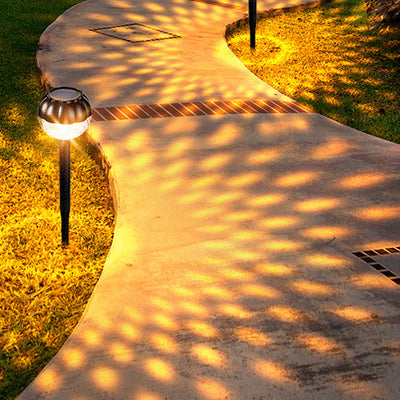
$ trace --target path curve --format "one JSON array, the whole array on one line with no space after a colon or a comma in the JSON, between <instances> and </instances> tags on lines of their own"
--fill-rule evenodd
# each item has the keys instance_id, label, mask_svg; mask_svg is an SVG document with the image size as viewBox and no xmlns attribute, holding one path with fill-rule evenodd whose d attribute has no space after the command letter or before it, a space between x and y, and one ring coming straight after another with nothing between
<instances>
[{"instance_id":1,"label":"path curve","mask_svg":"<svg viewBox=\"0 0 400 400\"><path fill-rule=\"evenodd\" d=\"M96 112L89 134L111 166L117 212L114 241L100 279L79 324L58 354L18 399L23 400L49 399L78 400L120 399L129 400L391 399L400 399L399 289L400 219L400 147L346 127L301 107L252 75L231 53L224 40L225 26L244 16L245 0L223 1L159 0L89 0L66 11L42 36L38 50L38 63L45 81L51 86L72 85L87 93ZM259 9L287 5L289 1L258 1Z\"/></svg>"}]
</instances>

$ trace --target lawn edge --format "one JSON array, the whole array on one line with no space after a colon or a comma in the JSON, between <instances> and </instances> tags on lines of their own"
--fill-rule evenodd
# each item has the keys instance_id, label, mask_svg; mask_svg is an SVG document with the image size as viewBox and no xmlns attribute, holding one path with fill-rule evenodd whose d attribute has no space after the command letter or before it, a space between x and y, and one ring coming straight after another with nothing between
<instances>
[{"instance_id":1,"label":"lawn edge","mask_svg":"<svg viewBox=\"0 0 400 400\"><path fill-rule=\"evenodd\" d=\"M317 7L331 2L333 0L315 0L310 2L300 4L292 6L284 7L273 8L260 11L257 11L257 18L262 17L272 17L280 15L285 13L289 13L306 10L307 9L312 9ZM231 34L233 30L249 25L249 19L248 14L242 18L232 23L227 25L225 31L225 39L227 39Z\"/></svg>"}]
</instances>

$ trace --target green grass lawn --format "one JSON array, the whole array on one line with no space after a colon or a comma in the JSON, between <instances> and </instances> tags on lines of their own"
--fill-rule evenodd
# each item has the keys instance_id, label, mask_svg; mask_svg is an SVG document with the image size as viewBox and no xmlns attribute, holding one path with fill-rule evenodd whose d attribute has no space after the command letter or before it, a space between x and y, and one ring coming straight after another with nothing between
<instances>
[{"instance_id":1,"label":"green grass lawn","mask_svg":"<svg viewBox=\"0 0 400 400\"><path fill-rule=\"evenodd\" d=\"M39 127L37 119L37 105L44 91L38 81L35 64L36 48L40 35L49 24L66 9L80 1L76 0L49 0L43 1L21 0L2 0L0 6L0 264L0 399L14 399L50 360L69 335L76 324L99 277L112 240L114 216L107 181L103 173L79 143L72 146L72 180L71 191L72 203L70 223L70 246L64 250L60 245L60 219L58 207L58 142L48 137Z\"/></svg>"},{"instance_id":2,"label":"green grass lawn","mask_svg":"<svg viewBox=\"0 0 400 400\"><path fill-rule=\"evenodd\" d=\"M248 68L261 79L281 92L322 114L354 128L393 141L400 143L400 41L386 36L381 36L369 29L364 0L332 0L331 2L313 9L286 13L272 17L260 18L257 23L257 44L254 52L249 49L249 35L247 27L236 29L228 36L228 44L231 49Z\"/></svg>"}]
</instances>

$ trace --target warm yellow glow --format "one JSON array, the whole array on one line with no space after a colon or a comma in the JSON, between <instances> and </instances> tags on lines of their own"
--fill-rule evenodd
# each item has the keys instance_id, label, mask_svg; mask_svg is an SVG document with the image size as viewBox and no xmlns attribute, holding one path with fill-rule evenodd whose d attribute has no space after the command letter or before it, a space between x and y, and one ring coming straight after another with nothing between
<instances>
[{"instance_id":1,"label":"warm yellow glow","mask_svg":"<svg viewBox=\"0 0 400 400\"><path fill-rule=\"evenodd\" d=\"M193 297L193 289L188 287L180 286L179 287L175 287L172 289L173 293L174 293L180 297L194 298Z\"/></svg>"},{"instance_id":2,"label":"warm yellow glow","mask_svg":"<svg viewBox=\"0 0 400 400\"><path fill-rule=\"evenodd\" d=\"M221 280L220 279L214 276L198 272L192 271L188 273L189 278L193 280L194 281L199 281L205 283L213 284L218 282ZM215 244L207 243L205 245L207 249L226 249L226 243L219 243L219 242Z\"/></svg>"},{"instance_id":3,"label":"warm yellow glow","mask_svg":"<svg viewBox=\"0 0 400 400\"><path fill-rule=\"evenodd\" d=\"M163 182L159 187L159 189L160 189L167 192L168 191L173 191L178 189L182 187L183 181L181 177L178 178L174 179L169 178L171 179L168 180ZM147 173L141 174L140 178L143 180L149 181L153 174L153 171L149 170Z\"/></svg>"},{"instance_id":4,"label":"warm yellow glow","mask_svg":"<svg viewBox=\"0 0 400 400\"><path fill-rule=\"evenodd\" d=\"M254 277L254 273L243 269L226 267L227 268L221 269L220 274L229 279L234 280L240 281L252 279Z\"/></svg>"},{"instance_id":5,"label":"warm yellow glow","mask_svg":"<svg viewBox=\"0 0 400 400\"><path fill-rule=\"evenodd\" d=\"M168 150L166 154L166 158L173 158L178 157L186 153L189 149L193 148L194 144L194 140L191 138L182 138L175 140L168 148Z\"/></svg>"},{"instance_id":6,"label":"warm yellow glow","mask_svg":"<svg viewBox=\"0 0 400 400\"><path fill-rule=\"evenodd\" d=\"M191 314L200 315L204 315L208 313L208 309L204 306L198 303L196 303L188 301L180 301L179 305L183 311ZM193 291L192 294L193 296Z\"/></svg>"},{"instance_id":7,"label":"warm yellow glow","mask_svg":"<svg viewBox=\"0 0 400 400\"><path fill-rule=\"evenodd\" d=\"M132 3L128 2L129 1L117 0L110 0L109 3L111 5L113 5L119 8L125 9L129 9L132 8Z\"/></svg>"},{"instance_id":8,"label":"warm yellow glow","mask_svg":"<svg viewBox=\"0 0 400 400\"><path fill-rule=\"evenodd\" d=\"M161 397L150 392L140 392L135 396L134 400L164 400L164 398L161 398Z\"/></svg>"},{"instance_id":9,"label":"warm yellow glow","mask_svg":"<svg viewBox=\"0 0 400 400\"><path fill-rule=\"evenodd\" d=\"M122 53L118 52L111 52L109 53L105 53L101 55L101 58L106 59L114 59L123 58L124 56ZM137 81L134 78L133 82Z\"/></svg>"},{"instance_id":10,"label":"warm yellow glow","mask_svg":"<svg viewBox=\"0 0 400 400\"><path fill-rule=\"evenodd\" d=\"M206 188L216 184L220 182L223 178L221 175L217 174L208 174L210 175L205 175L191 181L190 186L197 189L200 188Z\"/></svg>"},{"instance_id":11,"label":"warm yellow glow","mask_svg":"<svg viewBox=\"0 0 400 400\"><path fill-rule=\"evenodd\" d=\"M213 203L224 204L234 202L239 200L246 196L243 194L245 193L236 191L237 192L229 192L214 196L213 199Z\"/></svg>"},{"instance_id":12,"label":"warm yellow glow","mask_svg":"<svg viewBox=\"0 0 400 400\"><path fill-rule=\"evenodd\" d=\"M134 135L130 135L128 140L125 143L126 148L133 151L138 150L142 150L151 146L151 142L150 135L147 131L139 131ZM156 155L150 152L146 152L148 153L135 154L134 160L136 165L141 165L145 166L149 165L151 161L155 160ZM137 158L145 160L137 163Z\"/></svg>"},{"instance_id":13,"label":"warm yellow glow","mask_svg":"<svg viewBox=\"0 0 400 400\"><path fill-rule=\"evenodd\" d=\"M309 295L327 295L335 293L335 289L332 287L324 284L308 281L297 281L292 284L293 288L300 293L303 293Z\"/></svg>"},{"instance_id":14,"label":"warm yellow glow","mask_svg":"<svg viewBox=\"0 0 400 400\"><path fill-rule=\"evenodd\" d=\"M260 376L266 379L278 382L286 382L290 381L289 373L285 368L277 363L271 361L265 360L258 360L253 363L253 368L256 373Z\"/></svg>"},{"instance_id":15,"label":"warm yellow glow","mask_svg":"<svg viewBox=\"0 0 400 400\"><path fill-rule=\"evenodd\" d=\"M263 274L280 276L283 275L287 275L291 274L295 271L294 268L288 266L283 264L264 263L260 263L256 265L254 269L258 272Z\"/></svg>"},{"instance_id":16,"label":"warm yellow glow","mask_svg":"<svg viewBox=\"0 0 400 400\"><path fill-rule=\"evenodd\" d=\"M68 49L69 52L84 53L89 52L93 50L93 47L88 45L72 45L74 46L69 46Z\"/></svg>"},{"instance_id":17,"label":"warm yellow glow","mask_svg":"<svg viewBox=\"0 0 400 400\"><path fill-rule=\"evenodd\" d=\"M353 306L348 306L335 310L334 313L343 318L352 321L367 321L377 317L376 315L369 311L368 310Z\"/></svg>"},{"instance_id":18,"label":"warm yellow glow","mask_svg":"<svg viewBox=\"0 0 400 400\"><path fill-rule=\"evenodd\" d=\"M277 179L276 182L277 186L288 187L286 188L292 187L301 186L311 182L312 181L317 177L317 173L310 171L302 171L300 172L292 173Z\"/></svg>"},{"instance_id":19,"label":"warm yellow glow","mask_svg":"<svg viewBox=\"0 0 400 400\"><path fill-rule=\"evenodd\" d=\"M176 330L178 329L178 325L172 318L167 316L168 315L160 314L156 314L152 316L155 323L155 324L162 328L169 330Z\"/></svg>"},{"instance_id":20,"label":"warm yellow glow","mask_svg":"<svg viewBox=\"0 0 400 400\"><path fill-rule=\"evenodd\" d=\"M172 7L172 11L176 14L184 15L188 15L190 14L190 10L187 9L182 7L178 7L174 6L176 7ZM175 0L175 2L181 3L179 0L179 2Z\"/></svg>"},{"instance_id":21,"label":"warm yellow glow","mask_svg":"<svg viewBox=\"0 0 400 400\"><path fill-rule=\"evenodd\" d=\"M213 155L207 158L200 163L200 167L203 169L208 170L212 170L220 168L224 166L229 162L230 162L233 157L231 154L227 153L221 153L219 154Z\"/></svg>"},{"instance_id":22,"label":"warm yellow glow","mask_svg":"<svg viewBox=\"0 0 400 400\"><path fill-rule=\"evenodd\" d=\"M259 251L255 250L237 249L238 250L233 250L231 254L232 254L233 258L238 259L242 261L254 261L259 260L260 256L260 255Z\"/></svg>"},{"instance_id":23,"label":"warm yellow glow","mask_svg":"<svg viewBox=\"0 0 400 400\"><path fill-rule=\"evenodd\" d=\"M109 352L114 360L121 363L127 363L133 361L134 358L132 350L125 344L121 342L115 342L111 344L109 348Z\"/></svg>"},{"instance_id":24,"label":"warm yellow glow","mask_svg":"<svg viewBox=\"0 0 400 400\"><path fill-rule=\"evenodd\" d=\"M202 293L208 296L223 299L231 299L234 297L234 293L232 291L222 287L214 286L209 286L207 287L202 289Z\"/></svg>"},{"instance_id":25,"label":"warm yellow glow","mask_svg":"<svg viewBox=\"0 0 400 400\"><path fill-rule=\"evenodd\" d=\"M214 400L228 399L232 398L229 392L225 386L221 383L215 380L207 379L207 380L199 382L196 385L197 389L203 397L207 399Z\"/></svg>"},{"instance_id":26,"label":"warm yellow glow","mask_svg":"<svg viewBox=\"0 0 400 400\"><path fill-rule=\"evenodd\" d=\"M205 322L198 320L188 321L187 326L188 328L198 335L204 337L209 338L217 336L218 332L217 331L214 327L210 325Z\"/></svg>"},{"instance_id":27,"label":"warm yellow glow","mask_svg":"<svg viewBox=\"0 0 400 400\"><path fill-rule=\"evenodd\" d=\"M251 317L251 313L238 304L223 304L218 307L219 311L230 317L236 318L239 319L245 319Z\"/></svg>"},{"instance_id":28,"label":"warm yellow glow","mask_svg":"<svg viewBox=\"0 0 400 400\"><path fill-rule=\"evenodd\" d=\"M164 311L173 311L175 308L173 304L169 301L163 299L159 297L150 297L147 301L152 305L161 309Z\"/></svg>"},{"instance_id":29,"label":"warm yellow glow","mask_svg":"<svg viewBox=\"0 0 400 400\"><path fill-rule=\"evenodd\" d=\"M127 323L122 323L120 329L120 333L126 338L132 341L139 339L141 336L140 330L136 327L132 325Z\"/></svg>"},{"instance_id":30,"label":"warm yellow glow","mask_svg":"<svg viewBox=\"0 0 400 400\"><path fill-rule=\"evenodd\" d=\"M251 172L245 174L239 175L227 180L226 184L229 186L238 188L243 187L250 186L262 180L263 178L263 173Z\"/></svg>"},{"instance_id":31,"label":"warm yellow glow","mask_svg":"<svg viewBox=\"0 0 400 400\"><path fill-rule=\"evenodd\" d=\"M276 239L268 239L266 243L264 245L265 250L270 251L291 251L300 250L303 246L301 243L289 240L283 240L285 239L280 240Z\"/></svg>"},{"instance_id":32,"label":"warm yellow glow","mask_svg":"<svg viewBox=\"0 0 400 400\"><path fill-rule=\"evenodd\" d=\"M223 212L221 207L208 207L202 209L194 210L192 215L197 218L203 218L212 217L220 214Z\"/></svg>"},{"instance_id":33,"label":"warm yellow glow","mask_svg":"<svg viewBox=\"0 0 400 400\"><path fill-rule=\"evenodd\" d=\"M155 358L144 361L144 367L148 374L154 378L164 382L171 382L175 377L175 373L173 369L170 364L163 360Z\"/></svg>"},{"instance_id":34,"label":"warm yellow glow","mask_svg":"<svg viewBox=\"0 0 400 400\"><path fill-rule=\"evenodd\" d=\"M178 349L178 346L173 339L166 335L161 333L155 333L150 336L150 341L155 347L164 352L169 354L176 353Z\"/></svg>"},{"instance_id":35,"label":"warm yellow glow","mask_svg":"<svg viewBox=\"0 0 400 400\"><path fill-rule=\"evenodd\" d=\"M94 20L102 22L111 22L112 20L112 18L110 16L102 14L91 13L90 16L91 19Z\"/></svg>"},{"instance_id":36,"label":"warm yellow glow","mask_svg":"<svg viewBox=\"0 0 400 400\"><path fill-rule=\"evenodd\" d=\"M271 287L265 285L253 284L246 284L241 287L241 292L246 295L261 297L266 298L272 298L279 297L280 293L275 289Z\"/></svg>"},{"instance_id":37,"label":"warm yellow glow","mask_svg":"<svg viewBox=\"0 0 400 400\"><path fill-rule=\"evenodd\" d=\"M102 339L100 335L97 331L93 330L86 330L82 335L82 337L87 346L97 346L101 343Z\"/></svg>"},{"instance_id":38,"label":"warm yellow glow","mask_svg":"<svg viewBox=\"0 0 400 400\"><path fill-rule=\"evenodd\" d=\"M67 348L61 353L64 362L67 367L72 369L81 368L82 368L85 363L86 358L84 354L80 349L74 348Z\"/></svg>"},{"instance_id":39,"label":"warm yellow glow","mask_svg":"<svg viewBox=\"0 0 400 400\"><path fill-rule=\"evenodd\" d=\"M304 319L304 315L300 312L292 307L280 305L276 305L268 308L268 312L273 316L278 319L285 322L289 322L293 323L302 321Z\"/></svg>"},{"instance_id":40,"label":"warm yellow glow","mask_svg":"<svg viewBox=\"0 0 400 400\"><path fill-rule=\"evenodd\" d=\"M104 390L109 390L114 389L118 386L119 382L118 376L116 372L110 368L106 367L98 367L92 371L91 375L94 382L98 387Z\"/></svg>"},{"instance_id":41,"label":"warm yellow glow","mask_svg":"<svg viewBox=\"0 0 400 400\"><path fill-rule=\"evenodd\" d=\"M194 346L192 352L195 357L202 363L216 367L221 367L226 364L226 359L224 355L219 351L207 345L200 344Z\"/></svg>"},{"instance_id":42,"label":"warm yellow glow","mask_svg":"<svg viewBox=\"0 0 400 400\"><path fill-rule=\"evenodd\" d=\"M82 62L71 63L69 66L69 68L74 69L86 69L94 67L94 65L92 62L84 61L80 61Z\"/></svg>"},{"instance_id":43,"label":"warm yellow glow","mask_svg":"<svg viewBox=\"0 0 400 400\"><path fill-rule=\"evenodd\" d=\"M392 397L392 393L389 388L389 384L385 387L377 382L373 381L363 381L359 379L347 379L343 380L338 380L336 384L341 391L343 391L346 397L353 399L363 399L367 400L378 399L389 399Z\"/></svg>"},{"instance_id":44,"label":"warm yellow glow","mask_svg":"<svg viewBox=\"0 0 400 400\"><path fill-rule=\"evenodd\" d=\"M367 187L376 185L386 180L387 178L385 175L377 172L372 173L365 173L351 176L342 180L340 183L341 186L348 189L354 189Z\"/></svg>"},{"instance_id":45,"label":"warm yellow glow","mask_svg":"<svg viewBox=\"0 0 400 400\"><path fill-rule=\"evenodd\" d=\"M312 199L300 202L296 205L295 209L302 212L315 212L328 210L336 207L340 205L341 201L337 199L329 198L315 198L313 199Z\"/></svg>"},{"instance_id":46,"label":"warm yellow glow","mask_svg":"<svg viewBox=\"0 0 400 400\"><path fill-rule=\"evenodd\" d=\"M361 218L374 221L395 218L400 216L400 208L396 206L377 206L375 207L370 207L364 208L360 210L355 215Z\"/></svg>"},{"instance_id":47,"label":"warm yellow glow","mask_svg":"<svg viewBox=\"0 0 400 400\"><path fill-rule=\"evenodd\" d=\"M269 217L262 219L259 220L258 225L263 228L268 229L281 229L293 226L297 224L298 224L299 220L298 218L289 216L282 216L278 217Z\"/></svg>"},{"instance_id":48,"label":"warm yellow glow","mask_svg":"<svg viewBox=\"0 0 400 400\"><path fill-rule=\"evenodd\" d=\"M331 339L329 339L319 335L309 333L311 334L304 334L299 336L298 340L301 345L306 347L311 350L322 354L336 352L340 349L337 343Z\"/></svg>"},{"instance_id":49,"label":"warm yellow glow","mask_svg":"<svg viewBox=\"0 0 400 400\"><path fill-rule=\"evenodd\" d=\"M213 134L208 140L211 145L216 146L222 146L227 145L233 143L240 134L239 128L236 125L232 124L224 124L220 130Z\"/></svg>"},{"instance_id":50,"label":"warm yellow glow","mask_svg":"<svg viewBox=\"0 0 400 400\"><path fill-rule=\"evenodd\" d=\"M148 153L144 153L140 154L137 154L131 162L132 167L141 172L142 174L142 171L148 171L151 167L154 161L154 154Z\"/></svg>"},{"instance_id":51,"label":"warm yellow glow","mask_svg":"<svg viewBox=\"0 0 400 400\"><path fill-rule=\"evenodd\" d=\"M179 175L183 174L186 170L189 170L192 162L186 159L180 159L170 164L167 167L163 168L163 174L167 176Z\"/></svg>"},{"instance_id":52,"label":"warm yellow glow","mask_svg":"<svg viewBox=\"0 0 400 400\"><path fill-rule=\"evenodd\" d=\"M48 122L46 120L39 117L39 121L41 126L46 133L50 136L60 140L72 140L78 137L84 133L88 128L90 124L91 117L90 117L83 121L69 124L54 123Z\"/></svg>"},{"instance_id":53,"label":"warm yellow glow","mask_svg":"<svg viewBox=\"0 0 400 400\"><path fill-rule=\"evenodd\" d=\"M306 116L305 118L303 113L303 115L300 114L293 123L293 124L297 129L305 131L306 130L310 128L310 124ZM292 4L296 3L294 2L296 1L292 1Z\"/></svg>"},{"instance_id":54,"label":"warm yellow glow","mask_svg":"<svg viewBox=\"0 0 400 400\"><path fill-rule=\"evenodd\" d=\"M123 310L124 315L135 322L136 323L144 323L145 321L143 314L136 309L128 306L125 306Z\"/></svg>"},{"instance_id":55,"label":"warm yellow glow","mask_svg":"<svg viewBox=\"0 0 400 400\"><path fill-rule=\"evenodd\" d=\"M322 145L312 152L311 157L318 160L321 160L329 158L337 157L344 154L348 152L351 147L346 141L338 139L334 139L330 142L326 143Z\"/></svg>"},{"instance_id":56,"label":"warm yellow glow","mask_svg":"<svg viewBox=\"0 0 400 400\"><path fill-rule=\"evenodd\" d=\"M314 267L323 268L344 268L349 265L349 261L344 258L331 255L323 254L317 254L319 253L304 257L305 262Z\"/></svg>"},{"instance_id":57,"label":"warm yellow glow","mask_svg":"<svg viewBox=\"0 0 400 400\"><path fill-rule=\"evenodd\" d=\"M233 239L245 242L258 240L262 240L265 236L266 235L262 232L253 230L244 230L244 229L237 232L234 232L232 236Z\"/></svg>"},{"instance_id":58,"label":"warm yellow glow","mask_svg":"<svg viewBox=\"0 0 400 400\"><path fill-rule=\"evenodd\" d=\"M108 74L124 72L128 70L128 67L126 66L121 65L117 65L104 69L104 71ZM90 66L91 65L87 66L90 67Z\"/></svg>"},{"instance_id":59,"label":"warm yellow glow","mask_svg":"<svg viewBox=\"0 0 400 400\"><path fill-rule=\"evenodd\" d=\"M388 248L393 246L393 242L392 241L382 240L373 240L375 241L371 241L363 242L363 244L361 246L362 248L367 249L379 249Z\"/></svg>"},{"instance_id":60,"label":"warm yellow glow","mask_svg":"<svg viewBox=\"0 0 400 400\"><path fill-rule=\"evenodd\" d=\"M234 330L235 335L241 340L253 345L262 347L265 346L269 345L273 343L273 340L263 333L256 330L252 328L244 327L239 327Z\"/></svg>"},{"instance_id":61,"label":"warm yellow glow","mask_svg":"<svg viewBox=\"0 0 400 400\"><path fill-rule=\"evenodd\" d=\"M281 194L271 194L267 195L263 195L255 197L253 197L247 200L247 204L254 207L264 207L273 205L278 204L284 201L285 200L285 196Z\"/></svg>"},{"instance_id":62,"label":"warm yellow glow","mask_svg":"<svg viewBox=\"0 0 400 400\"><path fill-rule=\"evenodd\" d=\"M239 211L232 211L224 216L224 220L231 222L243 222L253 220L255 220L259 214L256 211L252 210L241 210Z\"/></svg>"},{"instance_id":63,"label":"warm yellow glow","mask_svg":"<svg viewBox=\"0 0 400 400\"><path fill-rule=\"evenodd\" d=\"M254 152L247 157L247 162L250 164L263 164L276 159L282 154L283 150L279 148L273 148L271 149L264 149Z\"/></svg>"},{"instance_id":64,"label":"warm yellow glow","mask_svg":"<svg viewBox=\"0 0 400 400\"><path fill-rule=\"evenodd\" d=\"M352 281L353 284L360 287L368 289L369 288L382 288L389 289L398 290L398 286L382 274L366 273L365 274L357 275Z\"/></svg>"},{"instance_id":65,"label":"warm yellow glow","mask_svg":"<svg viewBox=\"0 0 400 400\"><path fill-rule=\"evenodd\" d=\"M343 228L335 226L318 226L302 231L302 234L307 237L314 239L320 239L327 240L335 238L339 238L345 236L351 235L351 229Z\"/></svg>"},{"instance_id":66,"label":"warm yellow glow","mask_svg":"<svg viewBox=\"0 0 400 400\"><path fill-rule=\"evenodd\" d=\"M87 78L81 81L76 82L79 83L81 85L85 84L90 85L98 85L102 83L104 79L102 76L97 75L90 78ZM91 135L93 132L93 130L98 130L92 126L94 125L91 125L90 129Z\"/></svg>"},{"instance_id":67,"label":"warm yellow glow","mask_svg":"<svg viewBox=\"0 0 400 400\"><path fill-rule=\"evenodd\" d=\"M51 367L47 367L38 377L35 381L35 383L38 387L40 389L46 392L50 392L50 393L55 391L60 387L62 382L61 378L57 372Z\"/></svg>"}]
</instances>

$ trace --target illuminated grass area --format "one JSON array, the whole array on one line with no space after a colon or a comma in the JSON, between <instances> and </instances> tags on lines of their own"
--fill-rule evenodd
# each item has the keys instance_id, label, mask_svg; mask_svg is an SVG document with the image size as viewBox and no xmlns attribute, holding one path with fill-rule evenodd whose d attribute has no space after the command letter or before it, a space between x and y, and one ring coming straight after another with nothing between
<instances>
[{"instance_id":1,"label":"illuminated grass area","mask_svg":"<svg viewBox=\"0 0 400 400\"><path fill-rule=\"evenodd\" d=\"M14 399L49 361L69 335L77 322L100 274L112 240L113 226L113 211L107 182L103 173L79 144L72 145L72 180L71 193L72 203L70 223L70 248L61 249L60 220L58 208L58 144L56 140L49 138L40 130L37 119L37 105L44 90L38 82L35 64L36 48L40 35L51 22L67 8L79 2L75 0L20 1L2 0L0 18L0 180L1 184L0 201L0 399Z\"/></svg>"},{"instance_id":2,"label":"illuminated grass area","mask_svg":"<svg viewBox=\"0 0 400 400\"><path fill-rule=\"evenodd\" d=\"M400 41L379 35L369 29L364 0L334 0L329 3L313 9L286 13L272 17L259 18L257 25L257 45L255 51L249 49L249 35L247 27L234 30L228 38L229 47L251 71L264 81L281 92L320 113L349 126L395 142L400 142Z\"/></svg>"}]
</instances>

